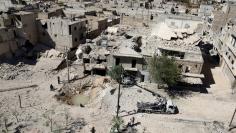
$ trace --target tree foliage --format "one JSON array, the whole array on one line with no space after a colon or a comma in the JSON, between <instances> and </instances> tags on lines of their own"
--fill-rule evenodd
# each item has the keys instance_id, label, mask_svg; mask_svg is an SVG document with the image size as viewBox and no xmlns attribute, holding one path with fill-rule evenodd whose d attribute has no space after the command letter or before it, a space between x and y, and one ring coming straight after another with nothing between
<instances>
[{"instance_id":1,"label":"tree foliage","mask_svg":"<svg viewBox=\"0 0 236 133\"><path fill-rule=\"evenodd\" d=\"M124 71L123 67L119 65L115 66L114 65L108 73L109 76L113 79L120 83L122 79L122 74L123 76Z\"/></svg>"},{"instance_id":2,"label":"tree foliage","mask_svg":"<svg viewBox=\"0 0 236 133\"><path fill-rule=\"evenodd\" d=\"M111 133L121 133L121 129L123 128L124 124L124 120L120 117L113 117L112 122L112 126L110 132Z\"/></svg>"},{"instance_id":3,"label":"tree foliage","mask_svg":"<svg viewBox=\"0 0 236 133\"><path fill-rule=\"evenodd\" d=\"M151 77L154 81L155 82L159 84L166 84L170 87L175 85L180 78L180 71L177 66L174 59L170 59L165 56L160 56L162 57L153 56L149 61L149 72Z\"/></svg>"}]
</instances>

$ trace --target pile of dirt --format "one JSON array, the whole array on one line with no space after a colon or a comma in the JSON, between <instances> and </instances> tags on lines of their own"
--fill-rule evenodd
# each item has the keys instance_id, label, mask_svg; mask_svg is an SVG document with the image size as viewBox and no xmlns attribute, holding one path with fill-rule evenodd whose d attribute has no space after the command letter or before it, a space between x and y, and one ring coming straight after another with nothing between
<instances>
[{"instance_id":1,"label":"pile of dirt","mask_svg":"<svg viewBox=\"0 0 236 133\"><path fill-rule=\"evenodd\" d=\"M32 76L32 72L30 70L29 65L27 65L21 62L20 61L17 65L13 65L5 63L0 64L0 79L8 80L19 79L27 79L31 77Z\"/></svg>"}]
</instances>

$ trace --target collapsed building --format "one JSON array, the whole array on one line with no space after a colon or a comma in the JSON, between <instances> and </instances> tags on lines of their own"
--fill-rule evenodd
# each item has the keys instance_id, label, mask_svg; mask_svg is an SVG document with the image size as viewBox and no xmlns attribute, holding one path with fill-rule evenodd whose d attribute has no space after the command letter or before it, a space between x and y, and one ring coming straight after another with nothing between
<instances>
[{"instance_id":1,"label":"collapsed building","mask_svg":"<svg viewBox=\"0 0 236 133\"><path fill-rule=\"evenodd\" d=\"M204 62L201 51L199 47L194 45L190 46L180 42L167 42L165 43L160 44L162 45L158 45L159 56L164 55L165 55L168 57L173 58L175 59L178 66L181 71L183 76L185 77L184 80L189 80L187 79L193 80L189 82L195 84L202 84L201 79L205 78L203 74L201 74L202 70L202 67Z\"/></svg>"},{"instance_id":2,"label":"collapsed building","mask_svg":"<svg viewBox=\"0 0 236 133\"><path fill-rule=\"evenodd\" d=\"M6 54L6 52L8 56L6 57L11 57L12 55L16 55L17 49L23 47L23 46L27 46L31 47L33 44L37 43L38 39L37 33L36 22L36 16L34 13L21 11L10 15L6 14L2 14L1 16L0 23L3 30L8 34L2 34L1 37L3 42L3 48L2 48L4 52L1 52L0 55L4 57Z\"/></svg>"},{"instance_id":3,"label":"collapsed building","mask_svg":"<svg viewBox=\"0 0 236 133\"><path fill-rule=\"evenodd\" d=\"M169 57L177 59L176 60L176 62L186 80L189 80L191 83L202 84L201 79L205 78L204 77L204 75L200 73L202 72L202 67L204 62L200 48L197 46L201 40L201 36L203 32L203 28L201 19L199 17L181 16L170 16L164 20L156 25L154 27L151 34L158 37L160 39L151 39L146 46L146 51L150 51L147 49L155 49L153 53L159 56L165 55Z\"/></svg>"},{"instance_id":4,"label":"collapsed building","mask_svg":"<svg viewBox=\"0 0 236 133\"><path fill-rule=\"evenodd\" d=\"M22 38L24 42L28 41L33 44L36 44L38 40L37 32L36 19L37 15L35 13L31 12L19 11L21 12L14 13L14 20L16 24L17 29L16 31L17 37L21 38L21 40Z\"/></svg>"}]
</instances>

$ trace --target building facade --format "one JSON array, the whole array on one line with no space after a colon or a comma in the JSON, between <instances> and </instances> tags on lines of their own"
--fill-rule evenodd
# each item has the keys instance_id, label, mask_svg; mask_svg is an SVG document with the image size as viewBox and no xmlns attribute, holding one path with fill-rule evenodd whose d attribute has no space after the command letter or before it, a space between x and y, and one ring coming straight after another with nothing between
<instances>
[{"instance_id":1,"label":"building facade","mask_svg":"<svg viewBox=\"0 0 236 133\"><path fill-rule=\"evenodd\" d=\"M78 19L59 18L50 18L52 19L40 20L38 21L39 37L39 41L44 44L49 45L47 46L53 47L61 51L65 49L65 47L70 48L75 48L79 46L80 44L85 42L86 40L86 22L87 21Z\"/></svg>"},{"instance_id":2,"label":"building facade","mask_svg":"<svg viewBox=\"0 0 236 133\"><path fill-rule=\"evenodd\" d=\"M221 48L222 56L222 61L221 65L222 71L229 80L232 85L235 82L236 78L236 71L235 69L236 65L235 61L236 61L236 28L234 25L229 25L227 26L226 27L226 32L222 38L222 43L220 44Z\"/></svg>"}]
</instances>

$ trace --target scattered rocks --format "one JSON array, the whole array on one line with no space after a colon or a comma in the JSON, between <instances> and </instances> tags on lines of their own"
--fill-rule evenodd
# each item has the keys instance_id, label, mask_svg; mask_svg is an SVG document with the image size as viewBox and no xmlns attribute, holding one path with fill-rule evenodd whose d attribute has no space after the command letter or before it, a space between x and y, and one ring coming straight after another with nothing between
<instances>
[{"instance_id":1,"label":"scattered rocks","mask_svg":"<svg viewBox=\"0 0 236 133\"><path fill-rule=\"evenodd\" d=\"M27 79L31 77L32 75L32 71L31 73L28 67L29 66L23 63L24 62L20 62L16 65L15 65L4 63L0 64L0 79L8 80L12 80L17 78L18 79Z\"/></svg>"}]
</instances>

